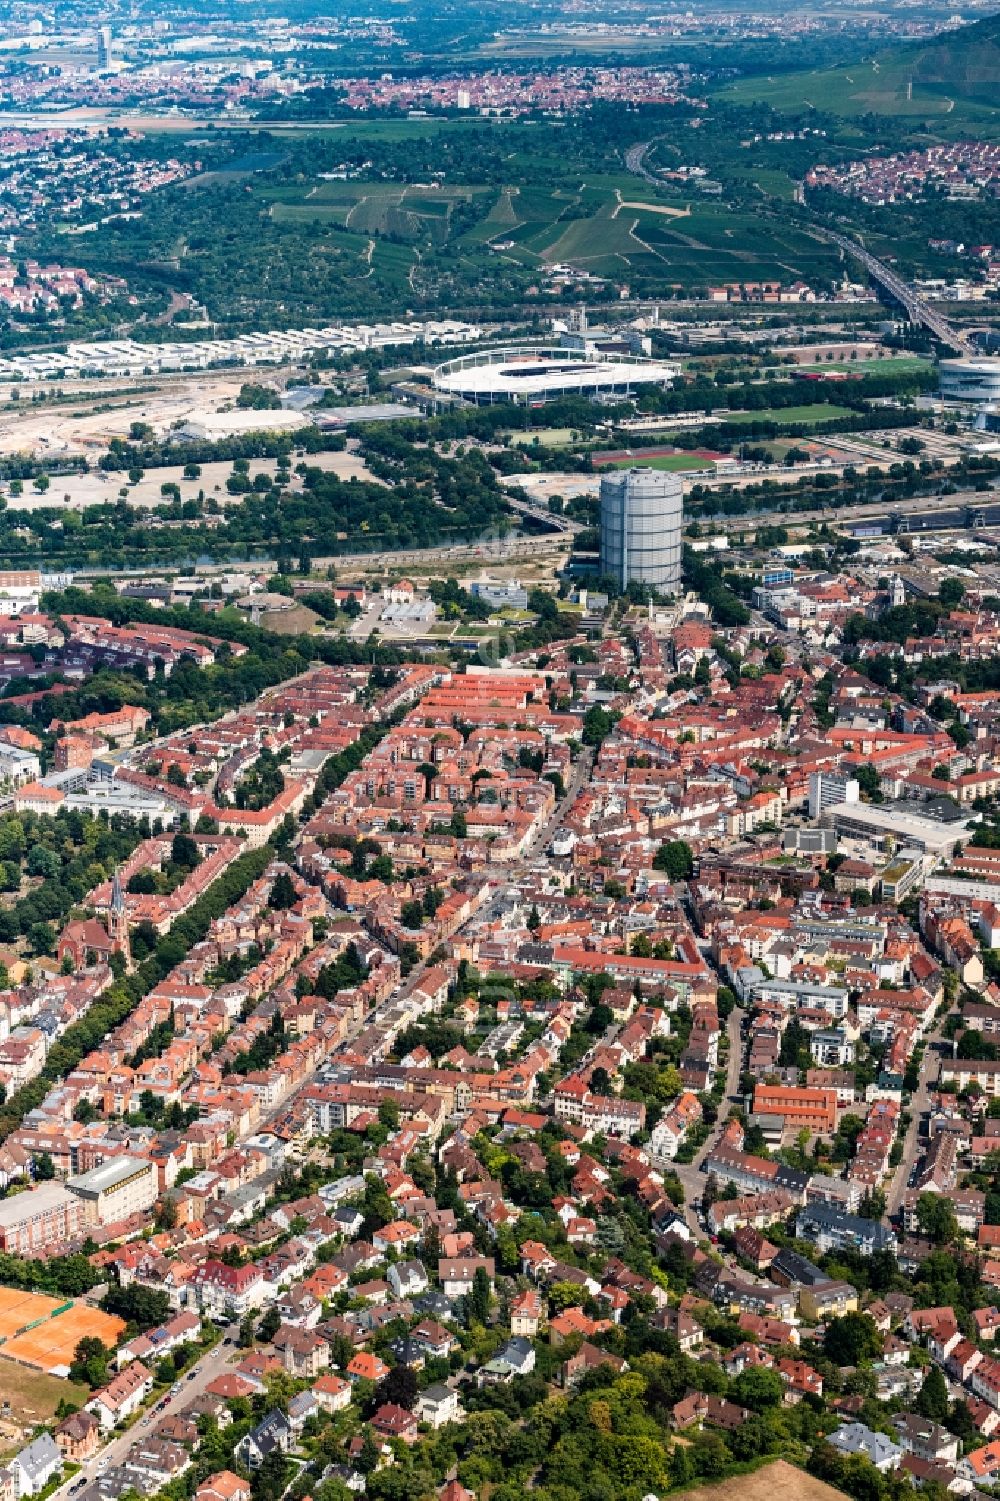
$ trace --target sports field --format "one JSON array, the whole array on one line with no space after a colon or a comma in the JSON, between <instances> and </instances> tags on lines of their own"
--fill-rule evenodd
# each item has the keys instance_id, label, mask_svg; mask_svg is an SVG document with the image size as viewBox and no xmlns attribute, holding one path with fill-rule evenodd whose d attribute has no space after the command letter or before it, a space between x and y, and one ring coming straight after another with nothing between
<instances>
[{"instance_id":1,"label":"sports field","mask_svg":"<svg viewBox=\"0 0 1000 1501\"><path fill-rule=\"evenodd\" d=\"M70 1302L6 1287L0 1287L0 1355L55 1375L65 1375L72 1361L77 1344L86 1336L100 1338L106 1346L113 1347L126 1327L124 1321L81 1302Z\"/></svg>"},{"instance_id":2,"label":"sports field","mask_svg":"<svg viewBox=\"0 0 1000 1501\"><path fill-rule=\"evenodd\" d=\"M779 424L810 424L833 420L852 415L851 409L829 403L811 403L792 407L765 409L758 411L734 411L726 415L724 421L734 424L748 424L758 421L767 421Z\"/></svg>"},{"instance_id":3,"label":"sports field","mask_svg":"<svg viewBox=\"0 0 1000 1501\"><path fill-rule=\"evenodd\" d=\"M40 1319L50 1319L57 1309L63 1306L66 1300L17 1289L0 1286L0 1341L5 1342Z\"/></svg>"},{"instance_id":4,"label":"sports field","mask_svg":"<svg viewBox=\"0 0 1000 1501\"><path fill-rule=\"evenodd\" d=\"M605 467L618 468L631 468L637 465L667 472L702 471L712 468L712 461L692 453L682 453L662 455L646 456L637 450L631 458L612 460Z\"/></svg>"}]
</instances>

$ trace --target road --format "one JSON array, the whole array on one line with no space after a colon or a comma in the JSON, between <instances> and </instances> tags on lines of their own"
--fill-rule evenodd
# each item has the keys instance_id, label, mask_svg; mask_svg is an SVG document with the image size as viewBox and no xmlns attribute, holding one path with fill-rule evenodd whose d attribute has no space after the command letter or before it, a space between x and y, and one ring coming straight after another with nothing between
<instances>
[{"instance_id":1,"label":"road","mask_svg":"<svg viewBox=\"0 0 1000 1501\"><path fill-rule=\"evenodd\" d=\"M857 240L830 230L814 228L813 234L832 241L862 264L872 279L887 295L904 308L910 320L927 328L939 341L958 355L971 355L976 352L967 337L958 331L944 315L936 310L893 270L863 247Z\"/></svg>"},{"instance_id":2,"label":"road","mask_svg":"<svg viewBox=\"0 0 1000 1501\"><path fill-rule=\"evenodd\" d=\"M831 241L862 264L872 280L890 298L903 307L911 321L925 327L948 348L960 355L975 354L974 347L965 335L957 330L947 318L922 297L890 267L873 255L855 239L818 225L810 226L810 232L817 238ZM658 136L629 148L624 156L626 169L655 186L663 187L663 181L645 166L645 159Z\"/></svg>"},{"instance_id":3,"label":"road","mask_svg":"<svg viewBox=\"0 0 1000 1501\"><path fill-rule=\"evenodd\" d=\"M655 186L663 188L664 182L644 166L644 159L651 148L659 137L654 137L647 141L638 143L627 150L625 157L625 163L627 170L642 178Z\"/></svg>"},{"instance_id":4,"label":"road","mask_svg":"<svg viewBox=\"0 0 1000 1501\"><path fill-rule=\"evenodd\" d=\"M738 1095L743 1056L743 1040L740 1027L747 1013L735 1006L727 1021L727 1035L729 1043L725 1099L719 1113L719 1120L690 1164L673 1163L672 1168L677 1175L685 1192L684 1217L696 1238L704 1239L706 1231L692 1205L694 1200L700 1200L705 1184L703 1164L718 1141L728 1113L725 1106Z\"/></svg>"},{"instance_id":5,"label":"road","mask_svg":"<svg viewBox=\"0 0 1000 1501\"><path fill-rule=\"evenodd\" d=\"M237 1355L235 1347L220 1340L186 1376L181 1378L178 1391L167 1396L165 1404L145 1411L128 1429L114 1434L109 1443L53 1493L50 1501L64 1501L73 1486L83 1490L79 1483L81 1479L91 1482L103 1471L122 1462L131 1446L138 1440L154 1436L163 1419L177 1414L197 1396L202 1395L210 1383L225 1370L229 1361Z\"/></svg>"},{"instance_id":6,"label":"road","mask_svg":"<svg viewBox=\"0 0 1000 1501\"><path fill-rule=\"evenodd\" d=\"M895 1171L887 1193L887 1214L890 1218L897 1213L907 1189L911 1172L921 1153L920 1128L923 1117L928 1114L931 1104L931 1083L936 1080L941 1056L933 1044L940 1040L947 1016L933 1025L927 1036L919 1077L918 1087L911 1097L908 1112L911 1118L903 1143L903 1155Z\"/></svg>"}]
</instances>

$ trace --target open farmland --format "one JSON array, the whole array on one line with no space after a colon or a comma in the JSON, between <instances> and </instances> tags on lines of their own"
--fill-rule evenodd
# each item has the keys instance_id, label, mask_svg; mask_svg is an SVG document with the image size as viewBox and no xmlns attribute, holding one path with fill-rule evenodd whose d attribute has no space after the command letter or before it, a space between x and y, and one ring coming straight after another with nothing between
<instances>
[{"instance_id":1,"label":"open farmland","mask_svg":"<svg viewBox=\"0 0 1000 1501\"><path fill-rule=\"evenodd\" d=\"M626 171L615 149L596 162L568 128L543 135L519 124L503 124L484 131L473 122L394 122L394 143L380 142L358 121L335 132L279 142L283 150L259 153L262 169L240 173L223 158L213 171L152 196L141 219L101 225L87 243L93 267L150 279L150 288L192 297L218 325L313 323L341 317L380 319L410 313L509 305L543 294L549 277L579 272L626 282L636 297L703 291L717 282L757 280L829 282L839 267L835 250L777 216L706 197L688 186L645 183Z\"/></svg>"},{"instance_id":2,"label":"open farmland","mask_svg":"<svg viewBox=\"0 0 1000 1501\"><path fill-rule=\"evenodd\" d=\"M597 274L630 273L651 284L703 285L716 280L809 278L825 272L830 262L829 248L796 228L769 224L757 215L733 212L723 204L693 201L686 195L651 192L624 197L614 177L548 189L508 184L498 190L482 183L463 191L404 188L389 184L337 183L266 193L272 218L283 224L320 224L331 231L334 248L361 255L371 238L378 247L386 237L412 245L426 239L435 245L453 245L464 257L482 257L493 252L528 270L566 264ZM413 254L397 243L404 259Z\"/></svg>"}]
</instances>

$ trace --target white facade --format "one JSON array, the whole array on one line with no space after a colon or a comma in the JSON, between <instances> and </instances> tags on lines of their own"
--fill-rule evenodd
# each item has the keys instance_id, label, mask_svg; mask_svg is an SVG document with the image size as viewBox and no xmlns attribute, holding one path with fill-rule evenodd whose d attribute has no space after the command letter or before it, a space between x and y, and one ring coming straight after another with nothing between
<instances>
[{"instance_id":1,"label":"white facade","mask_svg":"<svg viewBox=\"0 0 1000 1501\"><path fill-rule=\"evenodd\" d=\"M983 357L975 359L955 359L942 361L939 366L940 382L940 394L944 400L974 403L993 402L1000 401L1000 359Z\"/></svg>"},{"instance_id":2,"label":"white facade","mask_svg":"<svg viewBox=\"0 0 1000 1501\"><path fill-rule=\"evenodd\" d=\"M808 810L810 819L817 820L828 807L844 804L858 803L860 796L860 789L857 779L838 772L818 772L810 775L808 782Z\"/></svg>"},{"instance_id":3,"label":"white facade","mask_svg":"<svg viewBox=\"0 0 1000 1501\"><path fill-rule=\"evenodd\" d=\"M67 1180L67 1189L83 1201L85 1223L89 1225L109 1224L149 1210L155 1202L158 1194L158 1178L155 1164L149 1160L125 1156L111 1159L98 1167Z\"/></svg>"}]
</instances>

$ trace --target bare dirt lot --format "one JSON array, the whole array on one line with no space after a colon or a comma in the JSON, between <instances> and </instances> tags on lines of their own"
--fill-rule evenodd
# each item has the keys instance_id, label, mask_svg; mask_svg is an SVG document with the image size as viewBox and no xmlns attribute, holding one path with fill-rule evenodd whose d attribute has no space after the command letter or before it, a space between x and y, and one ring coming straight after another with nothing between
<instances>
[{"instance_id":1,"label":"bare dirt lot","mask_svg":"<svg viewBox=\"0 0 1000 1501\"><path fill-rule=\"evenodd\" d=\"M84 475L55 475L45 493L39 493L27 482L20 497L9 495L9 486L0 486L0 493L6 500L8 509L26 511L55 506L79 509L90 505L115 503L124 488L129 506L150 507L168 503L160 488L165 484L177 484L183 500L196 499L200 491L223 507L240 503L242 496L229 494L225 483L234 471L230 461L204 463L197 479L185 479L182 465L150 469L137 484L131 484L126 473L94 469ZM364 461L350 444L344 452L327 452L306 456L307 464L332 473L345 480L356 478L372 483L381 483L367 468ZM250 460L250 478L264 473L273 478L276 466L274 460ZM293 473L290 489L301 489L301 478ZM293 467L300 460L293 456Z\"/></svg>"},{"instance_id":2,"label":"bare dirt lot","mask_svg":"<svg viewBox=\"0 0 1000 1501\"><path fill-rule=\"evenodd\" d=\"M750 1474L737 1476L715 1485L701 1487L685 1492L686 1501L843 1501L842 1493L783 1460L778 1460Z\"/></svg>"}]
</instances>

